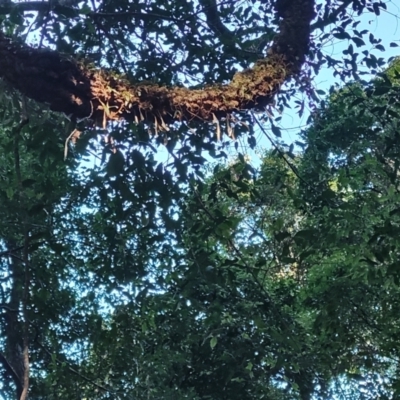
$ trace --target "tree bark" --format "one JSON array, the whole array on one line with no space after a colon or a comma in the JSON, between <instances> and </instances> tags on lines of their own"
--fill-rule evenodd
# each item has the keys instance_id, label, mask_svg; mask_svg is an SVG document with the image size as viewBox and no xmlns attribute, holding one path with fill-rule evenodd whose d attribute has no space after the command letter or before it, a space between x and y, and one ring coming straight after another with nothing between
<instances>
[{"instance_id":1,"label":"tree bark","mask_svg":"<svg viewBox=\"0 0 400 400\"><path fill-rule=\"evenodd\" d=\"M4 313L3 316L4 320L5 352L0 354L0 361L8 376L14 383L16 390L16 398L19 400L23 391L24 367L23 358L22 327L19 318L19 309L21 302L23 283L23 267L22 258L13 251L19 247L14 239L6 239L7 248L10 252L10 270L12 277L11 287L9 295L9 300L5 307L3 304Z\"/></svg>"}]
</instances>

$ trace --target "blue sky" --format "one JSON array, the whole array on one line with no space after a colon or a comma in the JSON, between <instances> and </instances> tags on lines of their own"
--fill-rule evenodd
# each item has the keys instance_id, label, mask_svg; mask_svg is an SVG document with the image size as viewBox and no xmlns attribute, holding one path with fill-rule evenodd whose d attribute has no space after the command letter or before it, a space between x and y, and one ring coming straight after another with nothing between
<instances>
[{"instance_id":1,"label":"blue sky","mask_svg":"<svg viewBox=\"0 0 400 400\"><path fill-rule=\"evenodd\" d=\"M357 28L360 32L365 29L372 33L377 39L382 39L382 43L385 48L385 52L374 49L372 45L368 45L359 49L360 51L367 50L372 51L378 57L383 57L386 61L393 57L400 56L400 1L396 5L395 0L386 2L387 7L387 11L382 10L381 16L377 16L370 12L366 12L359 17L354 18L361 21ZM289 144L296 140L300 130L305 127L309 113L305 113L302 118L299 118L295 111L287 109L283 116L281 126L284 141ZM314 81L315 88L327 91L332 85L339 84L343 84L338 78L333 77L333 70L328 68L323 68ZM336 59L341 57L342 53L350 44L348 40L340 40L334 39L331 43L324 48L325 53ZM332 30L336 26L332 25L326 28L325 32ZM390 47L391 42L397 43L399 47ZM367 44L368 36L365 41Z\"/></svg>"}]
</instances>

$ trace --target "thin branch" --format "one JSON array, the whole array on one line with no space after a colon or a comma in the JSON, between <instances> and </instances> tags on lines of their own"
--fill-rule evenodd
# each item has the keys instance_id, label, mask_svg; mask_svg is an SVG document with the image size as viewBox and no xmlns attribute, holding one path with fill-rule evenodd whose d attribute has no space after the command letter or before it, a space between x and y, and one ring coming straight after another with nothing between
<instances>
[{"instance_id":1,"label":"thin branch","mask_svg":"<svg viewBox=\"0 0 400 400\"><path fill-rule=\"evenodd\" d=\"M311 31L313 31L317 29L321 29L321 30L326 26L330 25L331 23L335 22L340 13L344 11L353 1L354 0L344 0L342 4L335 10L331 13L324 19L318 21L311 25Z\"/></svg>"},{"instance_id":2,"label":"thin branch","mask_svg":"<svg viewBox=\"0 0 400 400\"><path fill-rule=\"evenodd\" d=\"M126 11L124 12L93 12L86 14L92 17L110 17L129 16L133 16L139 19L144 20L156 20L158 19L170 21L178 23L182 23L186 21L166 15L162 15L153 13L144 13L132 11Z\"/></svg>"},{"instance_id":3,"label":"thin branch","mask_svg":"<svg viewBox=\"0 0 400 400\"><path fill-rule=\"evenodd\" d=\"M3 309L4 309L11 312L17 313L19 311L16 309L14 309L10 307L6 304L0 304L0 308Z\"/></svg>"},{"instance_id":4,"label":"thin branch","mask_svg":"<svg viewBox=\"0 0 400 400\"><path fill-rule=\"evenodd\" d=\"M12 252L13 253L17 251L21 250L25 247L24 246L20 246L9 250L6 250L2 252L0 252L0 257L8 257L13 256Z\"/></svg>"},{"instance_id":5,"label":"thin branch","mask_svg":"<svg viewBox=\"0 0 400 400\"><path fill-rule=\"evenodd\" d=\"M33 12L31 11L46 12L51 11L57 14L57 6L62 6L62 10L60 7L60 12L67 8L77 13L94 18L121 17L132 16L142 20L154 20L158 19L171 21L179 23L186 22L178 18L175 18L170 16L153 13L146 13L134 11L110 12L98 12L96 11L88 13L77 8L71 7L71 5L65 5L55 1L30 1L26 2L7 2L2 5L0 1L0 14L8 14L15 10L18 12Z\"/></svg>"},{"instance_id":6,"label":"thin branch","mask_svg":"<svg viewBox=\"0 0 400 400\"><path fill-rule=\"evenodd\" d=\"M96 21L96 26L103 32L105 36L108 40L110 44L113 49L121 67L125 74L128 74L128 69L120 53L115 41L108 30L100 23Z\"/></svg>"},{"instance_id":7,"label":"thin branch","mask_svg":"<svg viewBox=\"0 0 400 400\"><path fill-rule=\"evenodd\" d=\"M296 167L289 162L282 151L272 138L266 131L265 129L253 113L252 112L252 116L256 123L260 129L270 142L275 149L279 155L289 167L298 179L308 186L310 186L308 182L303 178L300 176L298 172Z\"/></svg>"},{"instance_id":8,"label":"thin branch","mask_svg":"<svg viewBox=\"0 0 400 400\"><path fill-rule=\"evenodd\" d=\"M260 291L265 295L264 300L267 305L278 315L282 313L282 312L276 305L273 299L268 292L266 288L260 281L258 278L257 273L248 263L245 258L243 254L233 241L232 239L226 239L228 246L233 249L237 256L242 262L244 267L252 277L255 284L259 287ZM206 213L210 220L210 221L214 221L214 217L207 208L202 199L201 196L196 187L192 187L196 195L196 198L201 209ZM289 330L290 328L289 324L282 318L281 322L284 327ZM292 320L289 322L294 323Z\"/></svg>"},{"instance_id":9,"label":"thin branch","mask_svg":"<svg viewBox=\"0 0 400 400\"><path fill-rule=\"evenodd\" d=\"M262 49L264 49L266 44L262 45L264 41L260 38L260 51L257 49L253 50L245 49L240 49L236 47L236 44L241 45L237 40L236 32L230 30L221 20L216 0L198 0L203 9L199 11L205 14L207 25L224 46L224 52L229 54L239 59L253 61L262 55ZM269 35L273 31L272 28L265 27L264 35L268 33Z\"/></svg>"},{"instance_id":10,"label":"thin branch","mask_svg":"<svg viewBox=\"0 0 400 400\"><path fill-rule=\"evenodd\" d=\"M217 36L224 36L229 39L235 42L235 38L234 33L227 28L222 22L220 18L216 0L199 0L200 5L203 7L202 12L205 14L208 26Z\"/></svg>"},{"instance_id":11,"label":"thin branch","mask_svg":"<svg viewBox=\"0 0 400 400\"><path fill-rule=\"evenodd\" d=\"M109 393L116 395L118 393L104 386L97 383L91 379L82 374L74 368L71 365L68 360L63 361L56 357L55 360L60 364L67 364L68 368L69 371L78 376L78 377L94 386L103 391ZM50 359L54 359L54 354L49 351L40 341L36 339L36 341L41 348L52 358Z\"/></svg>"},{"instance_id":12,"label":"thin branch","mask_svg":"<svg viewBox=\"0 0 400 400\"><path fill-rule=\"evenodd\" d=\"M19 3L11 2L6 2L0 3L0 14L6 14L10 13L15 10L19 12L28 12L37 11L41 12L43 11L47 11L52 8L52 2L33 1L28 2L17 2Z\"/></svg>"}]
</instances>

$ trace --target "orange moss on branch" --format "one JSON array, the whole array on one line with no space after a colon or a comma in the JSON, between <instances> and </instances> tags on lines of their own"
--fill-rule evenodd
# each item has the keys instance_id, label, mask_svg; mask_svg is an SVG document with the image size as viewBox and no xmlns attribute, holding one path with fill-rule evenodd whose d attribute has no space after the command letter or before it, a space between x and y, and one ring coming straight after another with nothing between
<instances>
[{"instance_id":1,"label":"orange moss on branch","mask_svg":"<svg viewBox=\"0 0 400 400\"><path fill-rule=\"evenodd\" d=\"M230 84L207 87L201 90L192 90L180 87L164 87L150 84L132 83L123 78L104 70L97 70L51 50L35 49L23 44L17 43L0 34L0 76L25 95L37 101L49 104L51 109L81 118L90 118L100 123L112 120L145 121L166 129L167 125L175 121L214 121L235 112L255 108L261 108L267 104L289 77L299 72L309 48L310 24L314 16L314 0L276 0L276 14L280 21L280 30L266 58L257 62L253 68L237 73Z\"/></svg>"},{"instance_id":2,"label":"orange moss on branch","mask_svg":"<svg viewBox=\"0 0 400 400\"><path fill-rule=\"evenodd\" d=\"M109 120L117 120L123 118L128 120L155 122L162 125L181 120L189 121L194 120L211 121L216 117L224 116L235 111L261 107L267 103L276 92L287 77L287 72L282 64L282 56L272 57L267 60L259 61L253 69L236 74L229 85L218 85L199 90L192 90L181 87L161 87L157 85L129 84L123 80L119 81L103 72L93 74L92 79L93 108L96 115L97 110L103 112Z\"/></svg>"}]
</instances>

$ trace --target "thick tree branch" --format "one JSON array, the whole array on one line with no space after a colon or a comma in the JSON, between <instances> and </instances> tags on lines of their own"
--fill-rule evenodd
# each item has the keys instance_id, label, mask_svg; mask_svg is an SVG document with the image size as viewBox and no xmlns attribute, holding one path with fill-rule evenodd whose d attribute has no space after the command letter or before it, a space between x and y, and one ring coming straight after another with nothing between
<instances>
[{"instance_id":1,"label":"thick tree branch","mask_svg":"<svg viewBox=\"0 0 400 400\"><path fill-rule=\"evenodd\" d=\"M78 118L90 118L100 123L112 120L144 121L154 123L161 129L175 121L214 121L231 113L254 108L261 108L270 102L281 86L290 77L299 73L309 48L310 32L310 24L314 16L314 0L276 0L276 14L280 21L279 32L276 36L267 58L258 61L253 68L237 73L229 85L217 85L198 90L192 90L180 87L166 87L130 82L122 77L103 70L99 70L66 57L54 51L31 48L23 44L14 42L1 34L0 38L0 76L25 95L37 101L49 104L52 110L64 112Z\"/></svg>"},{"instance_id":2,"label":"thick tree branch","mask_svg":"<svg viewBox=\"0 0 400 400\"><path fill-rule=\"evenodd\" d=\"M6 358L3 353L0 352L0 363L3 367L8 375L10 376L14 383L16 387L16 392L21 394L22 390L22 383L18 375L12 367Z\"/></svg>"}]
</instances>

